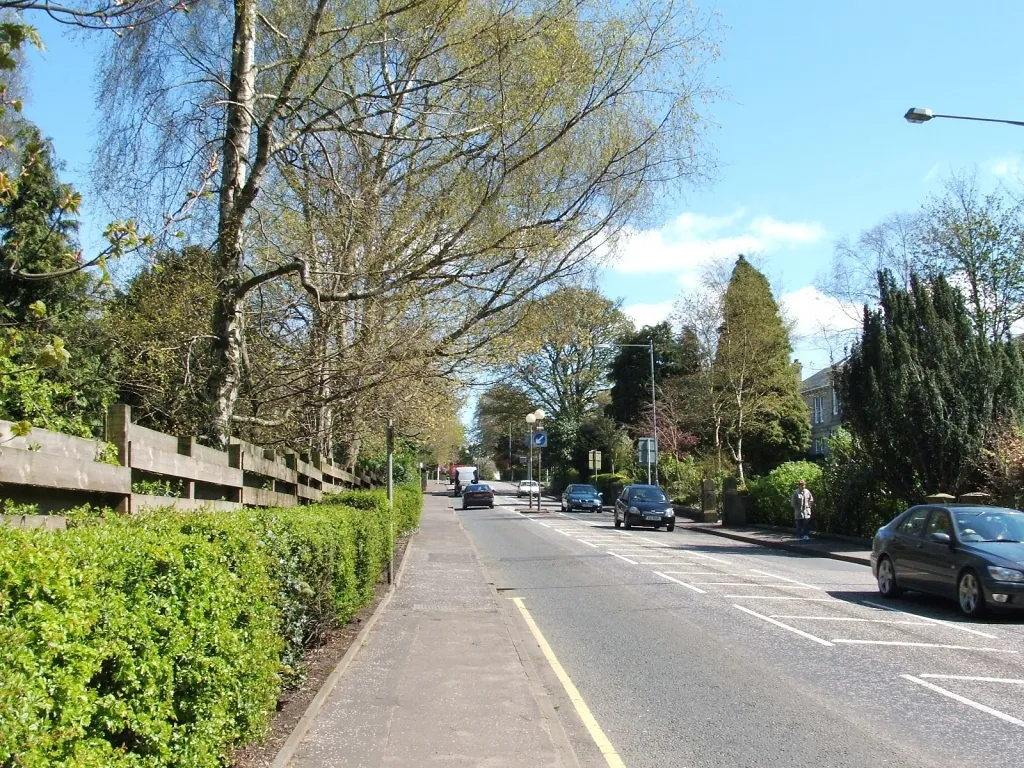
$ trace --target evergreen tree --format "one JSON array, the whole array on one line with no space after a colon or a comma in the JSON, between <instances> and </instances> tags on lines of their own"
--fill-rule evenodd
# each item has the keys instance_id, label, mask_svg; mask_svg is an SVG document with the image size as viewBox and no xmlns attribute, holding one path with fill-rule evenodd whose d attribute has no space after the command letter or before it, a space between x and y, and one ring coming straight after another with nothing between
<instances>
[{"instance_id":1,"label":"evergreen tree","mask_svg":"<svg viewBox=\"0 0 1024 768\"><path fill-rule=\"evenodd\" d=\"M985 443L1000 423L1016 422L1024 411L1024 369L1016 344L991 340L982 328L973 323L962 294L941 275L927 279L912 274L910 290L899 287L888 270L879 274L879 308L865 309L861 339L854 347L839 379L844 418L891 489L909 504L932 492L957 494L971 487Z\"/></svg>"},{"instance_id":2,"label":"evergreen tree","mask_svg":"<svg viewBox=\"0 0 1024 768\"><path fill-rule=\"evenodd\" d=\"M737 260L722 301L722 320L714 366L717 388L724 394L723 435L742 481L747 467L755 473L765 472L781 462L795 458L807 448L810 428L807 408L800 395L797 367L791 362L792 350L788 332L766 277L741 255Z\"/></svg>"},{"instance_id":3,"label":"evergreen tree","mask_svg":"<svg viewBox=\"0 0 1024 768\"><path fill-rule=\"evenodd\" d=\"M611 401L606 408L606 414L620 424L634 426L640 423L651 402L651 367L649 350L638 346L620 348L611 366L608 378L612 384L610 393ZM670 323L663 322L652 326L645 326L635 333L624 336L619 342L623 344L647 345L650 339L654 341L654 375L656 386L660 389L667 379L683 374L692 364L688 350L684 349L675 337Z\"/></svg>"}]
</instances>

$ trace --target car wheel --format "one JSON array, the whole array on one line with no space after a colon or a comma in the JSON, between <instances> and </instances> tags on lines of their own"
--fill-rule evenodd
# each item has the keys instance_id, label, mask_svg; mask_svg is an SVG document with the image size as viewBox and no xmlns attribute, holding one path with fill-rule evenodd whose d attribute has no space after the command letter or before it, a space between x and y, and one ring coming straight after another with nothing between
<instances>
[{"instance_id":1,"label":"car wheel","mask_svg":"<svg viewBox=\"0 0 1024 768\"><path fill-rule=\"evenodd\" d=\"M464 510L468 509L468 505L463 503L462 508Z\"/></svg>"},{"instance_id":2,"label":"car wheel","mask_svg":"<svg viewBox=\"0 0 1024 768\"><path fill-rule=\"evenodd\" d=\"M894 565L889 557L882 557L879 561L877 571L877 582L879 591L884 597L891 598L898 598L903 592L896 580Z\"/></svg>"},{"instance_id":3,"label":"car wheel","mask_svg":"<svg viewBox=\"0 0 1024 768\"><path fill-rule=\"evenodd\" d=\"M616 514L614 521L614 527L617 529L621 527L621 522Z\"/></svg>"},{"instance_id":4,"label":"car wheel","mask_svg":"<svg viewBox=\"0 0 1024 768\"><path fill-rule=\"evenodd\" d=\"M673 522L668 524L667 524L666 528L667 532L673 532L675 527L675 523Z\"/></svg>"},{"instance_id":5,"label":"car wheel","mask_svg":"<svg viewBox=\"0 0 1024 768\"><path fill-rule=\"evenodd\" d=\"M632 525L628 519L628 518L624 517L623 521L623 525L626 530L630 530L632 527Z\"/></svg>"},{"instance_id":6,"label":"car wheel","mask_svg":"<svg viewBox=\"0 0 1024 768\"><path fill-rule=\"evenodd\" d=\"M975 571L967 569L960 576L957 583L957 601L961 612L968 617L975 618L983 614L986 608L984 594L980 580Z\"/></svg>"},{"instance_id":7,"label":"car wheel","mask_svg":"<svg viewBox=\"0 0 1024 768\"><path fill-rule=\"evenodd\" d=\"M495 506L492 502L489 506L490 509L494 509L494 505Z\"/></svg>"}]
</instances>

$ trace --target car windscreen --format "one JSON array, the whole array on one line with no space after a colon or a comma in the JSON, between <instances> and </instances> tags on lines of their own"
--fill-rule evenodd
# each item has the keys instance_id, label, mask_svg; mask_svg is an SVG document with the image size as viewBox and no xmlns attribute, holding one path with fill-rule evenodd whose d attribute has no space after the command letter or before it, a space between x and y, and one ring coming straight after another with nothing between
<instances>
[{"instance_id":1,"label":"car windscreen","mask_svg":"<svg viewBox=\"0 0 1024 768\"><path fill-rule=\"evenodd\" d=\"M490 491L489 486L482 484L475 484L467 486L466 491L469 492L483 492Z\"/></svg>"},{"instance_id":2,"label":"car windscreen","mask_svg":"<svg viewBox=\"0 0 1024 768\"><path fill-rule=\"evenodd\" d=\"M593 486L587 485L570 485L567 489L567 493L581 495L585 495L596 496L598 492Z\"/></svg>"},{"instance_id":3,"label":"car windscreen","mask_svg":"<svg viewBox=\"0 0 1024 768\"><path fill-rule=\"evenodd\" d=\"M660 489L654 488L638 488L630 491L629 498L630 502L664 502L668 500L665 495Z\"/></svg>"},{"instance_id":4,"label":"car windscreen","mask_svg":"<svg viewBox=\"0 0 1024 768\"><path fill-rule=\"evenodd\" d=\"M989 511L979 512L975 510L961 511L955 513L956 525L961 540L965 542L1024 542L1024 513L1020 513L1004 511Z\"/></svg>"}]
</instances>

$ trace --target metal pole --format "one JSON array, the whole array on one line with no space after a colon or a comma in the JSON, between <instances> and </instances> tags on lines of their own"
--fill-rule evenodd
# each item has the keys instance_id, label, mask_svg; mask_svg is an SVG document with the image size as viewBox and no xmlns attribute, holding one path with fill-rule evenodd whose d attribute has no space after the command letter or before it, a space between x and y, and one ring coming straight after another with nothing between
<instances>
[{"instance_id":1,"label":"metal pole","mask_svg":"<svg viewBox=\"0 0 1024 768\"><path fill-rule=\"evenodd\" d=\"M388 418L386 435L387 451L387 470L388 474L387 487L387 495L389 507L389 526L391 542L388 565L388 583L392 584L394 580L394 551L395 547L394 524L394 495L393 472L394 436L393 421Z\"/></svg>"},{"instance_id":2,"label":"metal pole","mask_svg":"<svg viewBox=\"0 0 1024 768\"><path fill-rule=\"evenodd\" d=\"M512 426L511 421L508 425L509 433L509 458L510 482L514 480L513 460L512 449Z\"/></svg>"},{"instance_id":3,"label":"metal pole","mask_svg":"<svg viewBox=\"0 0 1024 768\"><path fill-rule=\"evenodd\" d=\"M528 508L532 511L532 482L533 476L532 472L533 452L533 437L534 429L532 423L530 426L530 442L529 453L528 476Z\"/></svg>"},{"instance_id":4,"label":"metal pole","mask_svg":"<svg viewBox=\"0 0 1024 768\"><path fill-rule=\"evenodd\" d=\"M652 411L654 438L654 476L655 484L659 484L658 471L658 441L657 418L656 392L654 356L653 338L649 338L649 345L651 372L652 400ZM650 482L650 466L649 468L649 484Z\"/></svg>"}]
</instances>

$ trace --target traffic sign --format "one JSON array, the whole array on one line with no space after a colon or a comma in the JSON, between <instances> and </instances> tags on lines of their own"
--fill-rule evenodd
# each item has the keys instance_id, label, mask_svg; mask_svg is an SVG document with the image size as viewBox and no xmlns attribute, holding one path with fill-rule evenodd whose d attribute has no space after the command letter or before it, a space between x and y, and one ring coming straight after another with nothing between
<instances>
[{"instance_id":1,"label":"traffic sign","mask_svg":"<svg viewBox=\"0 0 1024 768\"><path fill-rule=\"evenodd\" d=\"M657 448L653 437L638 438L638 462L641 464L657 464Z\"/></svg>"},{"instance_id":2,"label":"traffic sign","mask_svg":"<svg viewBox=\"0 0 1024 768\"><path fill-rule=\"evenodd\" d=\"M588 452L589 469L599 471L602 467L602 454L600 451L592 450Z\"/></svg>"},{"instance_id":3,"label":"traffic sign","mask_svg":"<svg viewBox=\"0 0 1024 768\"><path fill-rule=\"evenodd\" d=\"M538 431L533 434L533 446L536 448L545 448L548 444L548 437L546 432Z\"/></svg>"}]
</instances>

